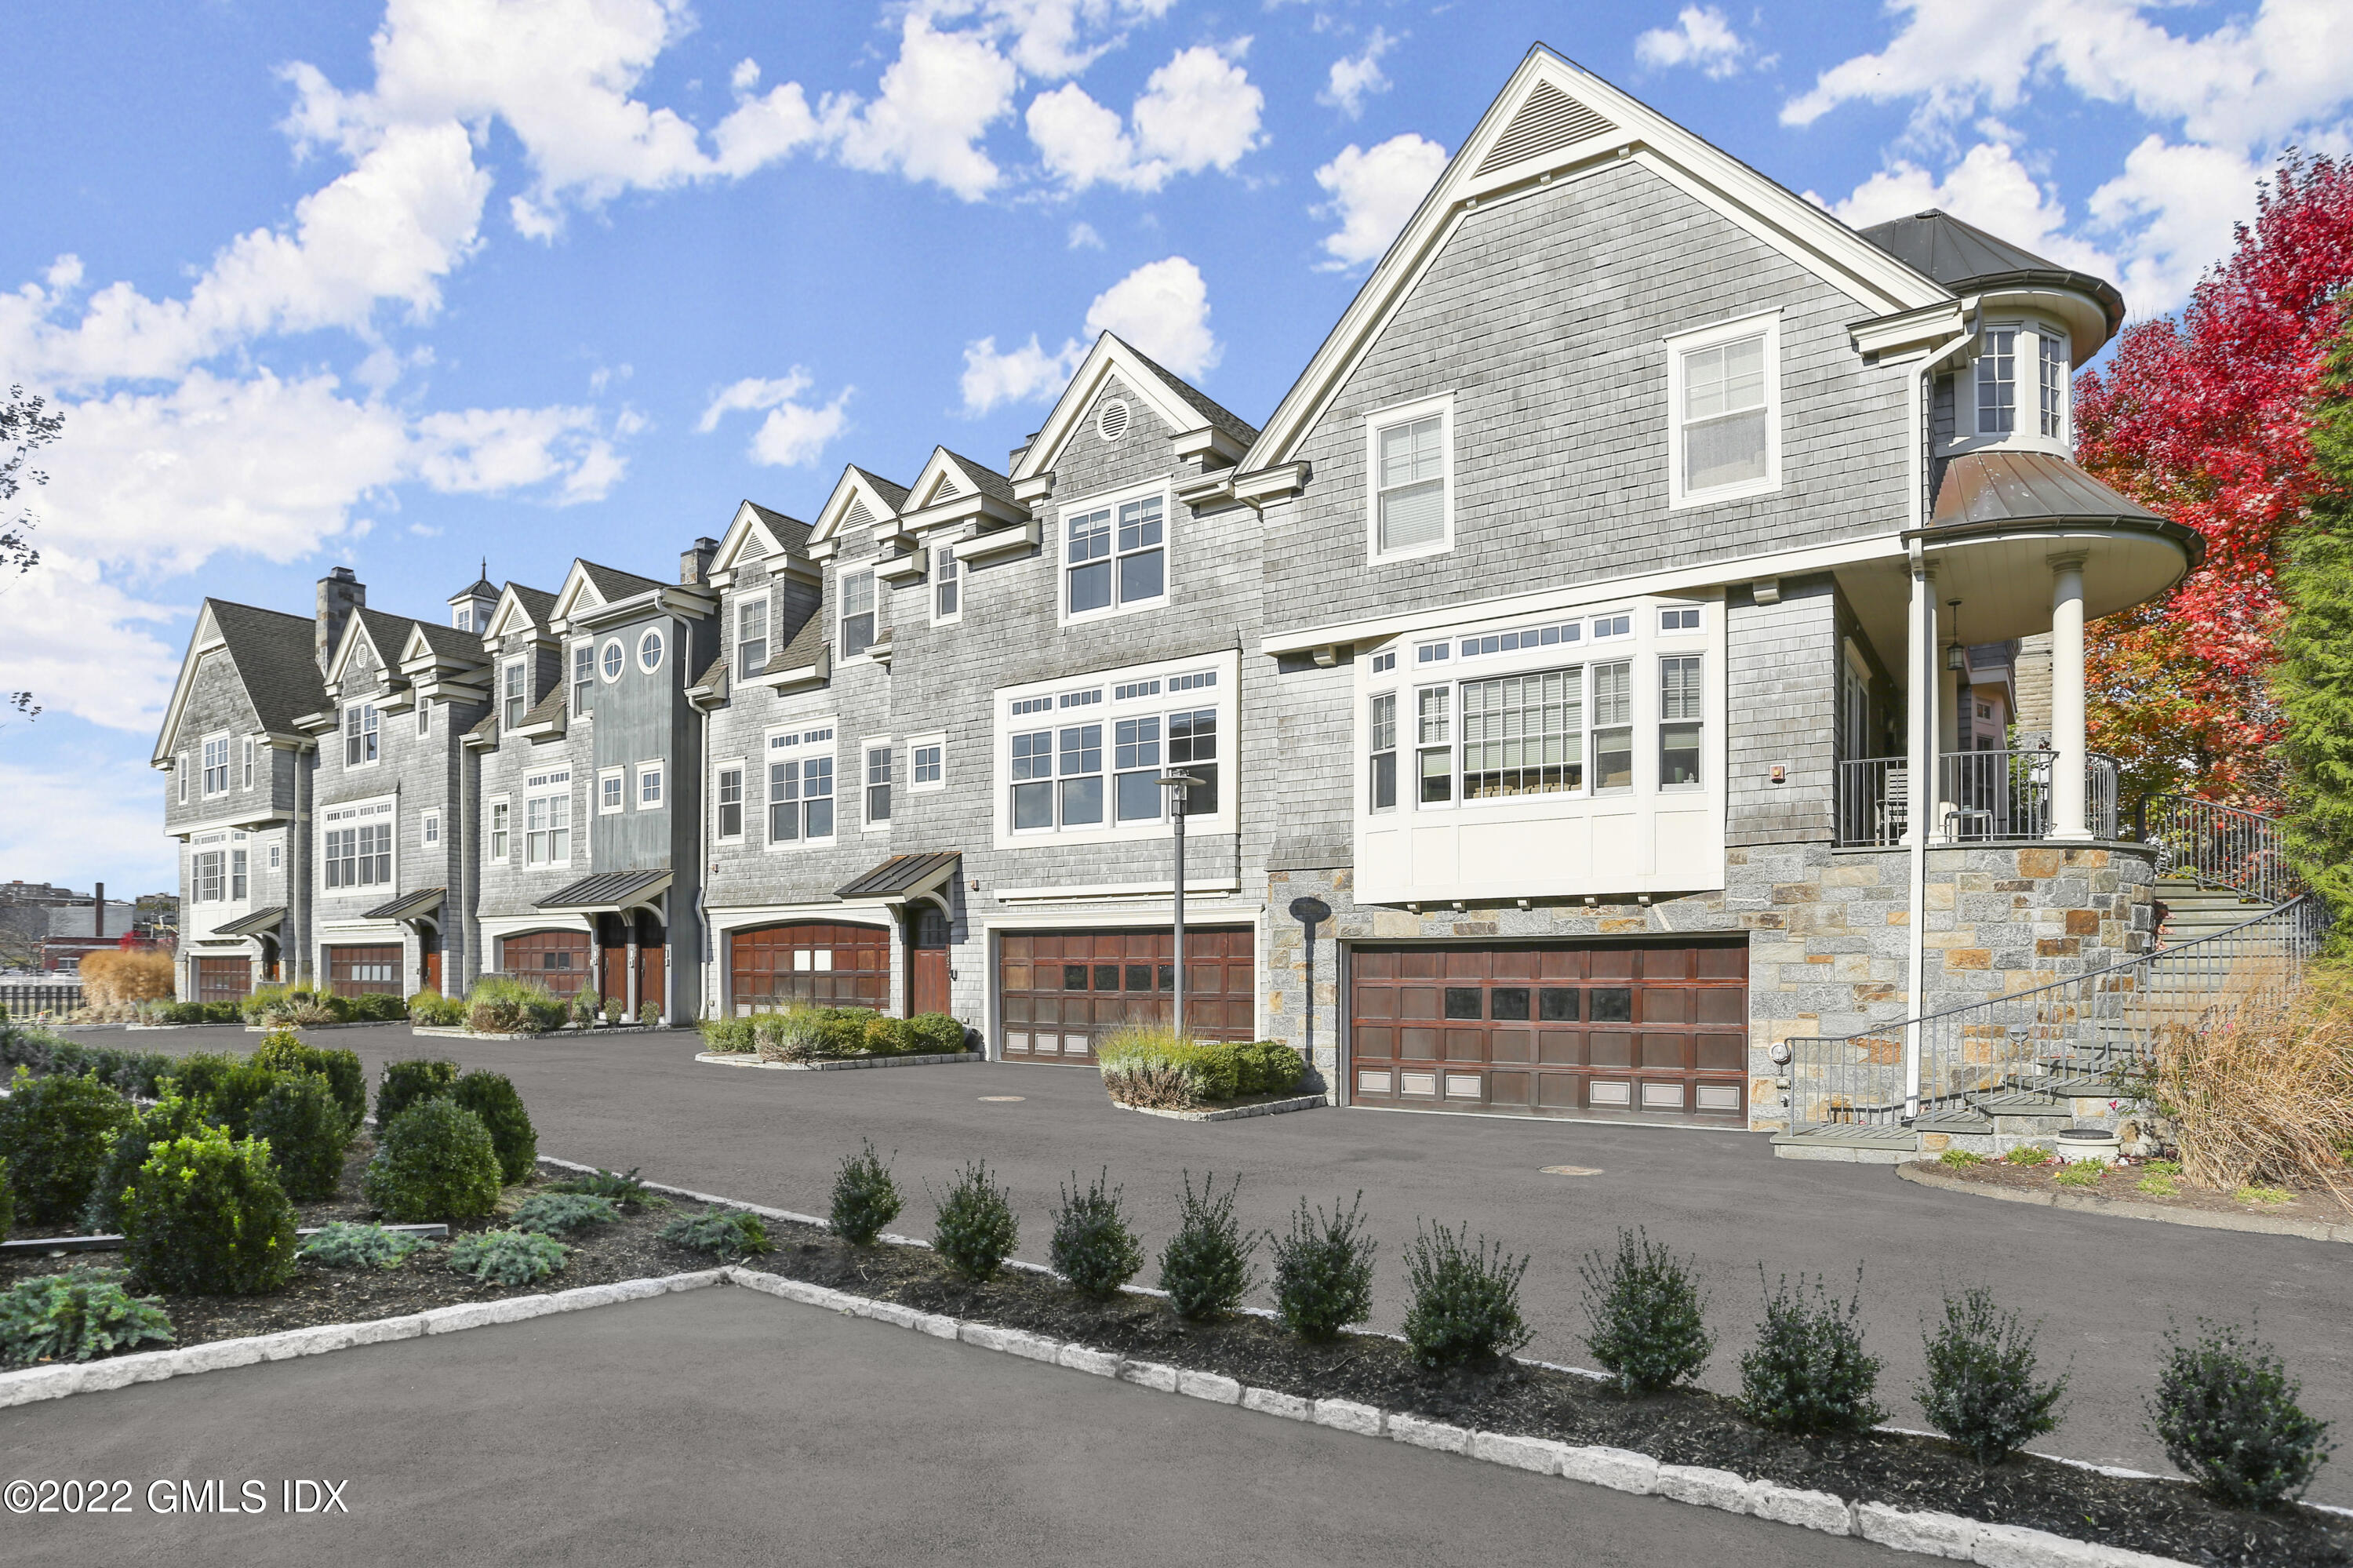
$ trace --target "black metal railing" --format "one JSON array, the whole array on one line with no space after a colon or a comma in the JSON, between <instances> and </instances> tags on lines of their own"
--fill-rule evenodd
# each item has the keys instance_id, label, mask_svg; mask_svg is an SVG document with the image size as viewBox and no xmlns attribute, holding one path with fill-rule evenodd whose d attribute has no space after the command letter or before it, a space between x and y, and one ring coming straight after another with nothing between
<instances>
[{"instance_id":1,"label":"black metal railing","mask_svg":"<svg viewBox=\"0 0 2353 1568\"><path fill-rule=\"evenodd\" d=\"M1931 807L1931 842L1965 842L2046 839L2052 833L2052 776L2059 754L2047 750L1948 752L1938 758L1936 787ZM1841 761L1838 766L1835 807L1837 842L1843 847L1895 845L1903 839L1909 819L1909 763L1901 757ZM2117 836L2117 767L2113 758L2094 754L2085 763L2086 826L2095 839L2113 840Z\"/></svg>"},{"instance_id":2,"label":"black metal railing","mask_svg":"<svg viewBox=\"0 0 2353 1568\"><path fill-rule=\"evenodd\" d=\"M2166 795L2144 802L2138 814L2137 837L2159 847L2159 874L2185 875L2207 887L2233 891L2265 904L2280 904L2304 890L2285 854L2277 820L2251 810L2182 795Z\"/></svg>"}]
</instances>

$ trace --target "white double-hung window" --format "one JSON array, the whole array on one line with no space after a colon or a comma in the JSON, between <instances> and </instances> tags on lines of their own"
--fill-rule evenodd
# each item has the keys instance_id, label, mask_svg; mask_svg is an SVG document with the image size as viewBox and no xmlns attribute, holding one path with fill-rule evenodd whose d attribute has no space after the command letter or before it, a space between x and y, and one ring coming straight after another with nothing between
<instances>
[{"instance_id":1,"label":"white double-hung window","mask_svg":"<svg viewBox=\"0 0 2353 1568\"><path fill-rule=\"evenodd\" d=\"M569 768L527 776L525 782L524 818L525 864L532 866L565 865L572 860L572 780Z\"/></svg>"},{"instance_id":2,"label":"white double-hung window","mask_svg":"<svg viewBox=\"0 0 2353 1568\"><path fill-rule=\"evenodd\" d=\"M829 723L771 734L767 741L767 837L770 847L832 840L835 829L835 726Z\"/></svg>"},{"instance_id":3,"label":"white double-hung window","mask_svg":"<svg viewBox=\"0 0 2353 1568\"><path fill-rule=\"evenodd\" d=\"M1066 619L1076 619L1166 603L1168 591L1166 494L1157 493L1092 504L1063 514L1063 609Z\"/></svg>"},{"instance_id":4,"label":"white double-hung window","mask_svg":"<svg viewBox=\"0 0 2353 1568\"><path fill-rule=\"evenodd\" d=\"M2072 342L2064 331L2033 321L1989 323L1984 331L1976 361L1968 372L1967 407L1972 410L1974 434L1983 439L2021 434L2063 444L2068 435Z\"/></svg>"},{"instance_id":5,"label":"white double-hung window","mask_svg":"<svg viewBox=\"0 0 2353 1568\"><path fill-rule=\"evenodd\" d=\"M584 641L575 645L571 652L571 683L572 715L576 717L586 715L591 711L594 688L596 681L596 652L593 641Z\"/></svg>"},{"instance_id":6,"label":"white double-hung window","mask_svg":"<svg viewBox=\"0 0 2353 1568\"><path fill-rule=\"evenodd\" d=\"M380 755L380 714L374 705L362 704L347 706L344 712L344 766L349 768L369 766L378 761Z\"/></svg>"},{"instance_id":7,"label":"white double-hung window","mask_svg":"<svg viewBox=\"0 0 2353 1568\"><path fill-rule=\"evenodd\" d=\"M933 621L935 625L951 623L959 620L961 615L962 563L955 556L953 546L944 546L933 549L932 567Z\"/></svg>"},{"instance_id":8,"label":"white double-hung window","mask_svg":"<svg viewBox=\"0 0 2353 1568\"><path fill-rule=\"evenodd\" d=\"M1779 486L1779 331L1778 316L1749 317L1667 339L1670 403L1671 503L1674 504L1700 504L1769 493Z\"/></svg>"},{"instance_id":9,"label":"white double-hung window","mask_svg":"<svg viewBox=\"0 0 2353 1568\"><path fill-rule=\"evenodd\" d=\"M737 636L733 666L739 677L754 676L765 670L768 662L769 599L765 593L757 597L742 599L737 606Z\"/></svg>"},{"instance_id":10,"label":"white double-hung window","mask_svg":"<svg viewBox=\"0 0 2353 1568\"><path fill-rule=\"evenodd\" d=\"M1440 552L1451 546L1452 532L1452 398L1441 397L1376 414L1367 419L1370 555L1377 560Z\"/></svg>"},{"instance_id":11,"label":"white double-hung window","mask_svg":"<svg viewBox=\"0 0 2353 1568\"><path fill-rule=\"evenodd\" d=\"M502 729L512 730L520 726L529 707L526 666L522 661L514 661L506 665L501 672Z\"/></svg>"},{"instance_id":12,"label":"white double-hung window","mask_svg":"<svg viewBox=\"0 0 2353 1568\"><path fill-rule=\"evenodd\" d=\"M871 569L841 572L839 582L840 606L839 635L840 657L845 660L864 655L876 641L875 578Z\"/></svg>"},{"instance_id":13,"label":"white double-hung window","mask_svg":"<svg viewBox=\"0 0 2353 1568\"><path fill-rule=\"evenodd\" d=\"M230 739L226 736L204 740L203 745L203 765L202 793L207 797L227 793L230 788Z\"/></svg>"},{"instance_id":14,"label":"white double-hung window","mask_svg":"<svg viewBox=\"0 0 2353 1568\"><path fill-rule=\"evenodd\" d=\"M331 891L384 887L393 883L395 802L388 799L327 809L321 815L322 832L321 859L323 886Z\"/></svg>"},{"instance_id":15,"label":"white double-hung window","mask_svg":"<svg viewBox=\"0 0 2353 1568\"><path fill-rule=\"evenodd\" d=\"M715 836L722 842L740 842L744 835L744 769L739 763L719 768L715 776L714 800L716 815Z\"/></svg>"},{"instance_id":16,"label":"white double-hung window","mask_svg":"<svg viewBox=\"0 0 2353 1568\"><path fill-rule=\"evenodd\" d=\"M254 788L256 781L256 741L250 736L244 738L241 743L241 789L248 789Z\"/></svg>"}]
</instances>

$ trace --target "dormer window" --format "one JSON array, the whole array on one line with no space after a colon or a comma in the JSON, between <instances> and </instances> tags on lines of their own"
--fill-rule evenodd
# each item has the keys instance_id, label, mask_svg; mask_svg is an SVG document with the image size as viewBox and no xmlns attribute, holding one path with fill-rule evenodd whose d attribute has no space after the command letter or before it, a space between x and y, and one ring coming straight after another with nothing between
<instances>
[{"instance_id":1,"label":"dormer window","mask_svg":"<svg viewBox=\"0 0 2353 1568\"><path fill-rule=\"evenodd\" d=\"M740 674L755 674L765 669L768 661L768 599L764 596L744 600L737 606L737 637L735 666Z\"/></svg>"},{"instance_id":2,"label":"dormer window","mask_svg":"<svg viewBox=\"0 0 2353 1568\"><path fill-rule=\"evenodd\" d=\"M1976 377L1978 415L1977 427L1979 435L2010 433L2014 429L2016 415L2016 349L2019 334L2015 329L2001 329L1987 333L1986 348L1977 364Z\"/></svg>"},{"instance_id":3,"label":"dormer window","mask_svg":"<svg viewBox=\"0 0 2353 1568\"><path fill-rule=\"evenodd\" d=\"M575 716L584 716L590 711L593 688L596 678L596 652L594 643L583 642L575 645L572 651L572 712Z\"/></svg>"},{"instance_id":4,"label":"dormer window","mask_svg":"<svg viewBox=\"0 0 2353 1568\"><path fill-rule=\"evenodd\" d=\"M471 631L476 630L473 623L473 613L470 605L458 607L453 612L453 628L464 631Z\"/></svg>"},{"instance_id":5,"label":"dormer window","mask_svg":"<svg viewBox=\"0 0 2353 1568\"><path fill-rule=\"evenodd\" d=\"M1165 604L1168 594L1166 531L1166 498L1156 493L1089 506L1064 514L1064 617L1070 620Z\"/></svg>"},{"instance_id":6,"label":"dormer window","mask_svg":"<svg viewBox=\"0 0 2353 1568\"><path fill-rule=\"evenodd\" d=\"M373 705L347 705L344 716L344 766L348 768L373 765L379 759L380 717L378 709Z\"/></svg>"},{"instance_id":7,"label":"dormer window","mask_svg":"<svg viewBox=\"0 0 2353 1568\"><path fill-rule=\"evenodd\" d=\"M527 671L523 662L518 661L507 664L502 673L502 727L510 731L520 727L529 705L526 681Z\"/></svg>"},{"instance_id":8,"label":"dormer window","mask_svg":"<svg viewBox=\"0 0 2353 1568\"><path fill-rule=\"evenodd\" d=\"M871 569L843 573L839 578L840 600L839 646L842 659L862 656L875 641L875 600L873 574Z\"/></svg>"}]
</instances>

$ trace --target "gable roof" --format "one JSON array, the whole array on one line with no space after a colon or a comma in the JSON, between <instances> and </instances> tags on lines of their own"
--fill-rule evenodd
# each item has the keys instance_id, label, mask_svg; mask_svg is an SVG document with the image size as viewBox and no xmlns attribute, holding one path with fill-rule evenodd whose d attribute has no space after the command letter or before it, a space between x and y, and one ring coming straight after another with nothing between
<instances>
[{"instance_id":1,"label":"gable roof","mask_svg":"<svg viewBox=\"0 0 2353 1568\"><path fill-rule=\"evenodd\" d=\"M2126 302L2115 285L2104 279L2060 265L1939 209L1930 209L1858 230L1864 238L1957 294L1976 293L2005 286L2050 286L2084 293L2095 301L2105 319L2107 334L2112 337L2125 321ZM2086 360L2103 345L2074 345L2077 362Z\"/></svg>"},{"instance_id":2,"label":"gable roof","mask_svg":"<svg viewBox=\"0 0 2353 1568\"><path fill-rule=\"evenodd\" d=\"M854 464L847 465L821 510L807 542L813 547L833 540L845 525L868 526L896 518L908 504L909 490Z\"/></svg>"},{"instance_id":3,"label":"gable roof","mask_svg":"<svg viewBox=\"0 0 2353 1568\"><path fill-rule=\"evenodd\" d=\"M668 585L655 580L576 557L567 571L565 584L556 595L552 612L554 620L568 620L585 608L592 609L659 590Z\"/></svg>"},{"instance_id":4,"label":"gable roof","mask_svg":"<svg viewBox=\"0 0 2353 1568\"><path fill-rule=\"evenodd\" d=\"M1009 478L1016 483L1051 471L1062 450L1113 376L1117 376L1175 434L1208 428L1225 437L1234 450L1245 449L1259 434L1253 428L1112 333L1101 333L1035 435L1020 453Z\"/></svg>"},{"instance_id":5,"label":"gable roof","mask_svg":"<svg viewBox=\"0 0 2353 1568\"><path fill-rule=\"evenodd\" d=\"M150 761L160 766L171 752L201 658L216 649L225 650L263 730L278 734L295 734L297 718L323 710L327 704L324 684L315 659L315 623L312 619L209 598L203 601Z\"/></svg>"},{"instance_id":6,"label":"gable roof","mask_svg":"<svg viewBox=\"0 0 2353 1568\"><path fill-rule=\"evenodd\" d=\"M822 607L807 616L790 639L776 650L763 673L773 673L810 667L827 644L828 612Z\"/></svg>"},{"instance_id":7,"label":"gable roof","mask_svg":"<svg viewBox=\"0 0 2353 1568\"><path fill-rule=\"evenodd\" d=\"M1237 466L1250 471L1286 462L1377 337L1394 310L1440 255L1462 217L1484 205L1532 188L1563 173L1623 158L1632 160L1856 302L1861 315L1894 315L1952 301L1947 290L1810 203L1542 44L1534 47L1457 151Z\"/></svg>"},{"instance_id":8,"label":"gable roof","mask_svg":"<svg viewBox=\"0 0 2353 1568\"><path fill-rule=\"evenodd\" d=\"M410 622L410 639L422 641L434 654L478 662L481 657L480 635L438 622L417 620Z\"/></svg>"},{"instance_id":9,"label":"gable roof","mask_svg":"<svg viewBox=\"0 0 2353 1568\"><path fill-rule=\"evenodd\" d=\"M958 498L976 495L992 497L1012 506L1018 506L1010 481L1006 476L942 446L937 446L902 500L902 513L919 512Z\"/></svg>"},{"instance_id":10,"label":"gable roof","mask_svg":"<svg viewBox=\"0 0 2353 1568\"><path fill-rule=\"evenodd\" d=\"M1124 340L1119 339L1120 344L1143 365L1149 368L1189 404L1201 413L1210 427L1223 431L1245 445L1257 437L1257 429L1217 402L1190 383L1162 366Z\"/></svg>"},{"instance_id":11,"label":"gable roof","mask_svg":"<svg viewBox=\"0 0 2353 1568\"><path fill-rule=\"evenodd\" d=\"M810 524L744 499L739 504L714 553L709 569L712 576L733 572L742 562L779 553L790 559L804 558L814 532Z\"/></svg>"},{"instance_id":12,"label":"gable roof","mask_svg":"<svg viewBox=\"0 0 2353 1568\"><path fill-rule=\"evenodd\" d=\"M747 500L741 504L749 508L785 550L797 552L806 546L812 525Z\"/></svg>"},{"instance_id":13,"label":"gable roof","mask_svg":"<svg viewBox=\"0 0 2353 1568\"><path fill-rule=\"evenodd\" d=\"M540 629L545 629L554 618L556 598L554 594L512 582L506 585L480 640L487 645L517 625Z\"/></svg>"}]
</instances>

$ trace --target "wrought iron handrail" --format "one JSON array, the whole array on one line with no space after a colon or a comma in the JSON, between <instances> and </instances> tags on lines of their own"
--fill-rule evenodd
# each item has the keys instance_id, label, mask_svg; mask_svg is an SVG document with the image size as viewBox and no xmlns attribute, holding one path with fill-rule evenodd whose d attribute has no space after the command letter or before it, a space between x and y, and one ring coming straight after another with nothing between
<instances>
[{"instance_id":1,"label":"wrought iron handrail","mask_svg":"<svg viewBox=\"0 0 2353 1568\"><path fill-rule=\"evenodd\" d=\"M1933 843L2049 839L2052 831L2052 774L2060 754L2048 748L2029 750L1948 752L1939 756L1930 828ZM1839 762L1834 803L1836 842L1841 847L1893 846L1901 841L1907 827L1909 763L1904 757L1842 760ZM2092 753L2085 760L2086 824L2094 839L2114 840L2117 834L2117 766L2114 758Z\"/></svg>"},{"instance_id":2,"label":"wrought iron handrail","mask_svg":"<svg viewBox=\"0 0 2353 1568\"><path fill-rule=\"evenodd\" d=\"M1836 1125L1900 1127L1936 1116L1975 1113L1989 1097L2014 1092L2063 1092L2076 1086L2099 1095L2115 1067L2148 1056L2162 1028L2215 1026L2217 1010L2294 986L2321 945L2327 922L2322 907L2302 895L2221 932L2033 988L1841 1035L1788 1039L1791 1128ZM1916 1028L1920 1070L1916 1097L1906 1092L1905 1036Z\"/></svg>"},{"instance_id":3,"label":"wrought iron handrail","mask_svg":"<svg viewBox=\"0 0 2353 1568\"><path fill-rule=\"evenodd\" d=\"M2230 890L2267 904L2279 905L2303 892L2303 885L2287 859L2277 819L2249 810L2174 793L2143 802L2137 831L2141 841L2159 846L2159 874L2187 874L2206 887Z\"/></svg>"}]
</instances>

